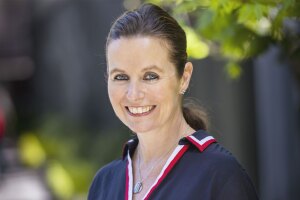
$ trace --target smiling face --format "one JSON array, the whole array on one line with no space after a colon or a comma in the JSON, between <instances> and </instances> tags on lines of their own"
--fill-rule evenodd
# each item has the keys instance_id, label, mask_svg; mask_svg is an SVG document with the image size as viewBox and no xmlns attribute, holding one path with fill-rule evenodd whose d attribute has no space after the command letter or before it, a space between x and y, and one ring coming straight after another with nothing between
<instances>
[{"instance_id":1,"label":"smiling face","mask_svg":"<svg viewBox=\"0 0 300 200\"><path fill-rule=\"evenodd\" d=\"M109 44L107 49L108 75L108 90L109 96L113 109L120 120L134 132L139 133L147 132L169 126L182 116L181 107L181 99L180 90L186 89L189 79L186 81L179 79L174 65L169 58L169 53L166 44L159 39L151 37L133 37L129 38L121 38L113 41Z\"/></svg>"}]
</instances>

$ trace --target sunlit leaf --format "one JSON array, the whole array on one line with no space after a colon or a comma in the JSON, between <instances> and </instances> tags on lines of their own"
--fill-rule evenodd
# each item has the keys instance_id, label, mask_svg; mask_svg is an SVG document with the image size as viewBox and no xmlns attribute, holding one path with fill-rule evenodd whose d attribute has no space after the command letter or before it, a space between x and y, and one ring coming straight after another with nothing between
<instances>
[{"instance_id":1,"label":"sunlit leaf","mask_svg":"<svg viewBox=\"0 0 300 200\"><path fill-rule=\"evenodd\" d=\"M195 11L198 7L197 5L191 2L185 2L187 3L183 3L176 5L176 9L174 10L174 14L183 13L189 13Z\"/></svg>"},{"instance_id":2,"label":"sunlit leaf","mask_svg":"<svg viewBox=\"0 0 300 200\"><path fill-rule=\"evenodd\" d=\"M208 8L210 4L209 3L207 0L203 1L185 0L186 1L181 1L176 3L176 9L173 10L173 13L176 14L181 13L179 14L186 13L190 13L197 10L198 11L200 9Z\"/></svg>"},{"instance_id":3,"label":"sunlit leaf","mask_svg":"<svg viewBox=\"0 0 300 200\"><path fill-rule=\"evenodd\" d=\"M225 67L226 71L230 78L235 79L239 78L241 75L242 71L241 66L234 62L230 62L228 63L227 63Z\"/></svg>"},{"instance_id":4,"label":"sunlit leaf","mask_svg":"<svg viewBox=\"0 0 300 200\"><path fill-rule=\"evenodd\" d=\"M72 179L68 172L65 169L58 161L51 161L47 169L46 174L47 181L52 190L56 195L60 199L71 199L71 198L74 193L74 184Z\"/></svg>"},{"instance_id":5,"label":"sunlit leaf","mask_svg":"<svg viewBox=\"0 0 300 200\"><path fill-rule=\"evenodd\" d=\"M206 3L201 4L202 0L166 0L164 6L171 8L173 14L176 13L177 18L181 23L196 31L201 40L206 40L208 44L212 44L215 53L230 60L238 61L258 55L266 50L270 44L278 43L282 43L286 38L291 36L291 31L295 31L295 29L287 30L286 20L298 20L300 17L300 2L297 0L250 0L246 1L240 0L218 0L202 1ZM228 69L236 69L232 67Z\"/></svg>"},{"instance_id":6,"label":"sunlit leaf","mask_svg":"<svg viewBox=\"0 0 300 200\"><path fill-rule=\"evenodd\" d=\"M236 45L232 43L229 40L222 43L221 47L221 51L225 57L232 59L239 60L243 59L245 57L245 53L242 45Z\"/></svg>"},{"instance_id":7,"label":"sunlit leaf","mask_svg":"<svg viewBox=\"0 0 300 200\"><path fill-rule=\"evenodd\" d=\"M162 0L147 0L143 2L148 3L152 3L157 5L160 6L164 3L163 2Z\"/></svg>"},{"instance_id":8,"label":"sunlit leaf","mask_svg":"<svg viewBox=\"0 0 300 200\"><path fill-rule=\"evenodd\" d=\"M221 16L216 13L212 11L205 11L207 12L203 12L202 17L199 21L198 24L199 24L198 29L200 31L201 35L205 37L207 39L212 40L221 41L229 37L232 37L234 33L233 25L234 21L233 17L231 15L227 15Z\"/></svg>"},{"instance_id":9,"label":"sunlit leaf","mask_svg":"<svg viewBox=\"0 0 300 200\"><path fill-rule=\"evenodd\" d=\"M23 163L31 167L36 168L40 166L44 163L46 159L46 155L44 150L39 140L36 135L30 132L28 132L21 135L19 140L19 144L20 156Z\"/></svg>"},{"instance_id":10,"label":"sunlit leaf","mask_svg":"<svg viewBox=\"0 0 300 200\"><path fill-rule=\"evenodd\" d=\"M218 11L219 14L221 15L228 14L232 14L232 12L238 8L239 8L242 3L242 2L230 0L211 0L210 4L210 8L213 10Z\"/></svg>"},{"instance_id":11,"label":"sunlit leaf","mask_svg":"<svg viewBox=\"0 0 300 200\"><path fill-rule=\"evenodd\" d=\"M69 176L72 177L74 188L77 191L75 192L83 193L87 191L88 191L88 186L89 188L92 179L95 174L95 171L100 167L99 163L96 169L93 168L90 161L86 161L81 159L76 160L75 158L73 161L70 161L66 162L62 161L62 164L67 172L68 172Z\"/></svg>"},{"instance_id":12,"label":"sunlit leaf","mask_svg":"<svg viewBox=\"0 0 300 200\"><path fill-rule=\"evenodd\" d=\"M194 30L188 27L184 27L187 37L187 52L189 56L189 57L197 59L202 59L208 56L209 54L209 48L207 44L200 40L200 37L196 34Z\"/></svg>"},{"instance_id":13,"label":"sunlit leaf","mask_svg":"<svg viewBox=\"0 0 300 200\"><path fill-rule=\"evenodd\" d=\"M286 0L249 0L249 3L258 3L264 5L270 5L272 6L277 5L283 2L284 1Z\"/></svg>"},{"instance_id":14,"label":"sunlit leaf","mask_svg":"<svg viewBox=\"0 0 300 200\"><path fill-rule=\"evenodd\" d=\"M252 21L250 21L244 22L244 25L251 30L259 35L263 36L270 35L271 31L271 26L272 26L271 22L268 18L264 17L263 16L260 20Z\"/></svg>"},{"instance_id":15,"label":"sunlit leaf","mask_svg":"<svg viewBox=\"0 0 300 200\"><path fill-rule=\"evenodd\" d=\"M259 21L261 18L266 17L268 16L270 8L269 6L259 4L255 3L256 4L242 4L244 5L240 7L238 11L238 23L246 23Z\"/></svg>"}]
</instances>

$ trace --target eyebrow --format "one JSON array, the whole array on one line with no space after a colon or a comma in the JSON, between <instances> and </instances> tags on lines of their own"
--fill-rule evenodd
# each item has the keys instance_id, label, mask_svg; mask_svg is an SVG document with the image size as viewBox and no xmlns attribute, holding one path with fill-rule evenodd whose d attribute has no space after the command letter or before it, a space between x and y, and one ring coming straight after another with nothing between
<instances>
[{"instance_id":1,"label":"eyebrow","mask_svg":"<svg viewBox=\"0 0 300 200\"><path fill-rule=\"evenodd\" d=\"M110 75L116 73L125 73L125 71L117 68L114 69L109 72Z\"/></svg>"},{"instance_id":2,"label":"eyebrow","mask_svg":"<svg viewBox=\"0 0 300 200\"><path fill-rule=\"evenodd\" d=\"M155 65L151 65L149 66L148 66L142 69L143 73L145 71L156 70L160 72L163 72L163 70L157 66Z\"/></svg>"},{"instance_id":3,"label":"eyebrow","mask_svg":"<svg viewBox=\"0 0 300 200\"><path fill-rule=\"evenodd\" d=\"M142 72L153 70L156 70L160 72L163 72L163 70L155 65L152 65L148 66L142 69ZM115 68L113 69L109 72L109 74L120 73L125 73L125 71L121 69Z\"/></svg>"}]
</instances>

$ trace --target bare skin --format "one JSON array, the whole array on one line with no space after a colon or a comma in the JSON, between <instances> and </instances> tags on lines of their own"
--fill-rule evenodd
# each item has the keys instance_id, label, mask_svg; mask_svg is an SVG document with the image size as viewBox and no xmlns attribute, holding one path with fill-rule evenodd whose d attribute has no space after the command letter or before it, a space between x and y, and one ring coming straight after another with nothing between
<instances>
[{"instance_id":1,"label":"bare skin","mask_svg":"<svg viewBox=\"0 0 300 200\"><path fill-rule=\"evenodd\" d=\"M143 189L140 193L133 195L134 199L142 199L157 177L169 156L175 148L180 138L191 134L195 131L188 125L183 116L181 105L182 98L181 91L187 89L189 84L193 69L192 63L186 62L183 75L179 78L175 67L169 58L169 51L164 42L159 39L151 37L134 37L132 38L121 38L113 41L109 44L107 52L108 70L108 91L110 100L114 110L119 119L135 133L139 139L139 144L133 157L134 181L134 185L138 180L138 172L137 152L140 152L140 168L142 177L148 176L149 166L156 165L147 178L143 182ZM161 158L167 152L171 152L162 159ZM161 163L157 163L158 159L161 159Z\"/></svg>"}]
</instances>

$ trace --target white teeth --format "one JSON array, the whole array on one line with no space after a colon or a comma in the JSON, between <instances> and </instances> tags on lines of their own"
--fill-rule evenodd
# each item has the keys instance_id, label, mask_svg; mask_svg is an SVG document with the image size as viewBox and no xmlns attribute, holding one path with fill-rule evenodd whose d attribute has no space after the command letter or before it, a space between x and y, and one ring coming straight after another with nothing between
<instances>
[{"instance_id":1,"label":"white teeth","mask_svg":"<svg viewBox=\"0 0 300 200\"><path fill-rule=\"evenodd\" d=\"M137 108L133 108L132 111L132 113L138 113L138 109Z\"/></svg>"},{"instance_id":2,"label":"white teeth","mask_svg":"<svg viewBox=\"0 0 300 200\"><path fill-rule=\"evenodd\" d=\"M143 107L142 110L143 113L147 112L147 108Z\"/></svg>"},{"instance_id":3,"label":"white teeth","mask_svg":"<svg viewBox=\"0 0 300 200\"><path fill-rule=\"evenodd\" d=\"M140 114L148 112L155 107L153 106L146 106L144 107L128 107L129 111L134 114Z\"/></svg>"},{"instance_id":4,"label":"white teeth","mask_svg":"<svg viewBox=\"0 0 300 200\"><path fill-rule=\"evenodd\" d=\"M143 113L143 108L142 107L138 107L138 113Z\"/></svg>"}]
</instances>

